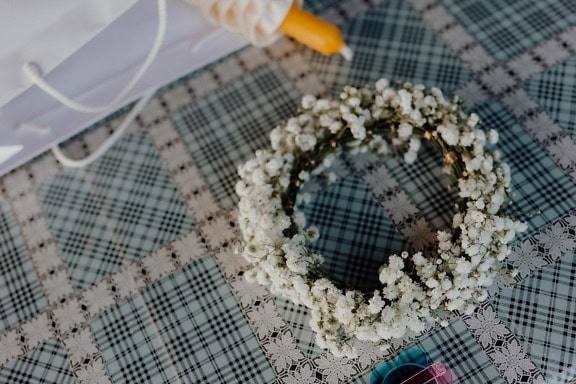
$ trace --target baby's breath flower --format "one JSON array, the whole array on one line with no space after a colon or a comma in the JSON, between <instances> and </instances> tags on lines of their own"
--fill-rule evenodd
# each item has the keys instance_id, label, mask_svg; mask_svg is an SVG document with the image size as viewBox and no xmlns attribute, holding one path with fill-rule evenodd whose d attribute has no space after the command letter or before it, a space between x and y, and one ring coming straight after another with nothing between
<instances>
[{"instance_id":1,"label":"baby's breath flower","mask_svg":"<svg viewBox=\"0 0 576 384\"><path fill-rule=\"evenodd\" d=\"M302 107L305 109L309 109L313 107L315 102L316 102L316 97L312 95L305 95L302 99Z\"/></svg>"},{"instance_id":2,"label":"baby's breath flower","mask_svg":"<svg viewBox=\"0 0 576 384\"><path fill-rule=\"evenodd\" d=\"M345 87L338 100L318 99L312 95L302 98L303 112L273 129L270 134L271 149L257 151L254 157L237 168L240 179L234 187L240 198L238 223L244 243L236 249L252 266L244 275L247 280L269 286L271 292L308 307L311 315L311 327L317 334L316 343L338 356L355 356L352 338L371 341L384 348L389 348L391 342L409 332L421 333L433 320L447 327L449 314L456 311L468 314L487 297L487 289L499 274L499 263L510 254L509 244L517 233L527 230L526 224L514 220L502 213L506 192L510 187L510 168L500 161L500 152L485 152L484 147L487 141L493 144L498 141L498 132L477 130L478 115L466 116L456 102L447 101L440 89L426 90L424 86L407 84L400 90L394 90L386 79L380 79L375 90ZM306 226L306 217L297 205L310 200L310 194L294 192L312 175L321 175L330 182L336 181L336 174L329 169L338 152L345 148L351 153L370 151L380 156L398 151L407 163L415 162L423 138L441 148L444 165L443 172L456 177L461 210L453 216L451 228L436 232L437 249L429 253L391 255L377 273L382 285L367 299L359 290L345 290L326 277L318 277L323 257L310 251L307 245L319 237L318 228Z\"/></svg>"},{"instance_id":3,"label":"baby's breath flower","mask_svg":"<svg viewBox=\"0 0 576 384\"><path fill-rule=\"evenodd\" d=\"M487 137L488 137L488 141L492 144L496 144L498 142L499 136L497 131L493 129L489 129Z\"/></svg>"},{"instance_id":4,"label":"baby's breath flower","mask_svg":"<svg viewBox=\"0 0 576 384\"><path fill-rule=\"evenodd\" d=\"M459 137L460 135L459 130L457 126L453 124L450 124L446 125L442 125L437 128L437 130L440 134L443 140L449 145L454 146L458 144Z\"/></svg>"},{"instance_id":5,"label":"baby's breath flower","mask_svg":"<svg viewBox=\"0 0 576 384\"><path fill-rule=\"evenodd\" d=\"M404 122L399 125L398 130L398 138L402 140L406 140L407 139L412 135L413 129L412 125Z\"/></svg>"},{"instance_id":6,"label":"baby's breath flower","mask_svg":"<svg viewBox=\"0 0 576 384\"><path fill-rule=\"evenodd\" d=\"M479 121L479 117L477 114L473 113L471 113L468 119L467 124L469 127L473 128L477 125Z\"/></svg>"}]
</instances>

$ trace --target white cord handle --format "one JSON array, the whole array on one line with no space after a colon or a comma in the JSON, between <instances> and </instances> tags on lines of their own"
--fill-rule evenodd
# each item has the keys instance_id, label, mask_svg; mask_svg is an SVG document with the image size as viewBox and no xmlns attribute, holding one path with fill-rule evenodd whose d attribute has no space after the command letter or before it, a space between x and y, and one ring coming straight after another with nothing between
<instances>
[{"instance_id":1,"label":"white cord handle","mask_svg":"<svg viewBox=\"0 0 576 384\"><path fill-rule=\"evenodd\" d=\"M153 46L141 66L128 83L109 104L102 106L90 106L79 103L69 98L49 84L43 79L37 66L29 62L24 64L23 71L33 83L49 95L59 101L64 105L76 111L84 113L102 113L116 107L142 77L153 61L157 56L160 49L166 33L167 19L166 0L158 0L158 26ZM87 166L103 155L114 143L118 141L128 127L154 94L156 89L146 93L135 105L122 122L116 131L91 154L85 158L76 160L66 157L57 144L51 148L56 159L62 163L65 167L79 168Z\"/></svg>"},{"instance_id":2,"label":"white cord handle","mask_svg":"<svg viewBox=\"0 0 576 384\"><path fill-rule=\"evenodd\" d=\"M45 92L66 106L79 112L88 113L99 113L107 111L113 108L131 91L134 86L141 78L152 62L156 57L161 47L166 31L167 18L166 11L166 0L158 0L158 27L153 46L145 60L129 82L124 88L109 104L102 106L92 106L81 104L69 98L49 84L43 79L37 66L32 63L28 62L23 65L23 71L33 83Z\"/></svg>"},{"instance_id":3,"label":"white cord handle","mask_svg":"<svg viewBox=\"0 0 576 384\"><path fill-rule=\"evenodd\" d=\"M103 155L123 134L128 127L145 106L150 99L155 93L155 88L154 90L147 92L135 105L124 119L116 131L91 154L83 159L71 159L65 156L57 144L51 149L56 159L61 162L64 166L74 168L79 168L87 166Z\"/></svg>"}]
</instances>

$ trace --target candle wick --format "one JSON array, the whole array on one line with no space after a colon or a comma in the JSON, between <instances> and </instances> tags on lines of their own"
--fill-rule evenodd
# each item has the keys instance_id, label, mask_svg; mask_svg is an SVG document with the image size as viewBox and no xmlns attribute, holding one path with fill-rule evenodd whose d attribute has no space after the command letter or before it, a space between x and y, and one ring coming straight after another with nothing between
<instances>
[{"instance_id":1,"label":"candle wick","mask_svg":"<svg viewBox=\"0 0 576 384\"><path fill-rule=\"evenodd\" d=\"M339 51L339 53L343 56L345 60L350 61L352 60L353 56L353 52L351 48L346 45L344 45Z\"/></svg>"}]
</instances>

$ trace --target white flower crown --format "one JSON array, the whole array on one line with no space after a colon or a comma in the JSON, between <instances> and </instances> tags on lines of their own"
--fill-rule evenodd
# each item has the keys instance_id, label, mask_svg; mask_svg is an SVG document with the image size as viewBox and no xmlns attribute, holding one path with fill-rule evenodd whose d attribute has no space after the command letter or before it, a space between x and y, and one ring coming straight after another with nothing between
<instances>
[{"instance_id":1,"label":"white flower crown","mask_svg":"<svg viewBox=\"0 0 576 384\"><path fill-rule=\"evenodd\" d=\"M507 216L503 207L510 184L510 170L497 152L484 152L486 141L496 143L499 135L493 129L487 133L476 128L478 115L464 113L457 99L448 102L439 89L409 84L398 90L391 88L387 80L380 79L374 89L345 87L338 101L305 96L302 101L302 112L276 128L270 133L271 149L257 151L255 157L239 167L240 180L235 187L239 200L239 223L243 240L238 252L254 265L245 275L247 279L270 287L271 293L281 295L309 308L312 316L311 327L317 334L317 344L338 356L354 357L353 338L374 342L384 349L389 347L391 339L402 338L407 331L419 334L436 321L446 326L448 314L458 311L470 314L478 302L487 299L487 289L501 271L500 262L511 252L508 246L517 232L526 231L526 225ZM308 242L318 238L318 229L305 226L305 216L296 208L296 195L301 184L312 174L321 174L342 149L354 152L369 150L383 156L401 152L406 163L414 163L422 140L427 140L441 151L444 161L444 171L457 177L461 209L453 218L451 230L437 232L437 250L429 254L402 252L400 256L392 255L379 272L380 288L369 293L341 288L321 271L322 256L309 251Z\"/></svg>"}]
</instances>

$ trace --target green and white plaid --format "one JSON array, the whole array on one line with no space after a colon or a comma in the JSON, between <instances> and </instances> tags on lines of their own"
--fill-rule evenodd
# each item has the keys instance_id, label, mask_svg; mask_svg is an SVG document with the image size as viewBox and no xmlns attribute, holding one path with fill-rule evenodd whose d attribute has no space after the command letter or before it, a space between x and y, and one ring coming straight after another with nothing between
<instances>
[{"instance_id":1,"label":"green and white plaid","mask_svg":"<svg viewBox=\"0 0 576 384\"><path fill-rule=\"evenodd\" d=\"M567 254L558 262L548 266L522 281L513 288L504 289L494 304L500 316L514 332L522 343L534 362L551 382L565 383L574 378L574 356L576 352L576 340L573 336L576 332L576 303L572 294L576 291L576 263L573 252Z\"/></svg>"},{"instance_id":2,"label":"green and white plaid","mask_svg":"<svg viewBox=\"0 0 576 384\"><path fill-rule=\"evenodd\" d=\"M197 383L214 381L225 383L235 382L244 383L268 383L273 381L275 375L267 361L255 336L246 321L227 284L211 256L199 260L182 270L150 287L144 291L143 296L158 333L163 340L182 381L188 383Z\"/></svg>"},{"instance_id":3,"label":"green and white plaid","mask_svg":"<svg viewBox=\"0 0 576 384\"><path fill-rule=\"evenodd\" d=\"M528 135L525 130L511 114L499 102L491 101L475 109L485 126L499 130L500 139L497 149L501 151L503 160L511 166L512 179L513 201L512 210L525 213L541 211L541 213L525 219L529 226L529 231L536 230L553 221L576 206L576 185L564 173L552 158L543 151L541 146Z\"/></svg>"},{"instance_id":4,"label":"green and white plaid","mask_svg":"<svg viewBox=\"0 0 576 384\"><path fill-rule=\"evenodd\" d=\"M149 315L141 296L137 295L129 299L118 306L95 319L90 324L97 344L101 351L109 373L115 383L127 383L146 382L171 383L178 382L178 377L176 371L172 365L168 354L164 347L162 339Z\"/></svg>"},{"instance_id":5,"label":"green and white plaid","mask_svg":"<svg viewBox=\"0 0 576 384\"><path fill-rule=\"evenodd\" d=\"M107 220L83 175L82 171L71 170L54 178L40 187L37 193L47 219L49 228L55 239L61 256L65 263L69 273L71 282L76 289L81 290L100 280L109 274L118 271L122 263L122 252L114 242L114 234L107 225Z\"/></svg>"},{"instance_id":6,"label":"green and white plaid","mask_svg":"<svg viewBox=\"0 0 576 384\"><path fill-rule=\"evenodd\" d=\"M470 333L463 322L459 319L451 322L448 327L433 330L429 334L418 341L415 346L427 353L432 361L438 361L443 362L449 366L452 371L457 383L478 383L495 384L503 382L497 370L492 364L481 347Z\"/></svg>"},{"instance_id":7,"label":"green and white plaid","mask_svg":"<svg viewBox=\"0 0 576 384\"><path fill-rule=\"evenodd\" d=\"M222 207L226 209L232 208L237 201L234 188L237 178L237 167L244 161L253 156L255 150L265 147L269 142L269 131L280 121L295 113L300 95L275 63L270 63L259 68L193 104L183 108L172 115L172 119L208 185Z\"/></svg>"},{"instance_id":8,"label":"green and white plaid","mask_svg":"<svg viewBox=\"0 0 576 384\"><path fill-rule=\"evenodd\" d=\"M378 270L380 266L386 263L388 255L398 254L407 248L402 234L395 228L387 214L377 203L370 192L359 179L353 176L348 176L336 182L314 196L311 202L302 207L302 211L306 214L307 224L318 227L320 235L319 239L311 245L311 250L322 254L325 258L323 269L332 277L348 286L356 286L360 285L373 286L378 284Z\"/></svg>"},{"instance_id":9,"label":"green and white plaid","mask_svg":"<svg viewBox=\"0 0 576 384\"><path fill-rule=\"evenodd\" d=\"M137 133L127 137L111 149L100 159L89 167L87 178L99 200L106 215L110 221L119 242L129 258L139 258L152 252L168 241L173 240L186 233L193 227L194 221L188 212L169 175L149 138L143 133Z\"/></svg>"},{"instance_id":10,"label":"green and white plaid","mask_svg":"<svg viewBox=\"0 0 576 384\"><path fill-rule=\"evenodd\" d=\"M32 264L17 225L8 207L0 201L0 335L6 330L31 317L47 306L47 302L40 285L34 274Z\"/></svg>"},{"instance_id":11,"label":"green and white plaid","mask_svg":"<svg viewBox=\"0 0 576 384\"><path fill-rule=\"evenodd\" d=\"M459 384L574 383L576 354L574 287L576 239L576 145L576 79L576 3L571 0L515 0L507 2L471 0L324 0L304 5L340 24L344 38L356 55L350 63L336 55L324 57L286 39L267 49L248 48L164 87L137 120L134 129L94 164L83 170L62 169L49 154L40 157L0 179L0 383L66 383L112 379L112 383L368 383L372 366L409 346L416 346L451 367ZM496 128L501 135L497 148L512 169L513 199L511 209L521 213L542 212L526 218L530 229L513 247L510 264L522 271L511 288L504 288L472 315L453 319L447 328L436 327L407 345L395 344L391 355L366 351L356 360L334 359L315 345L307 310L279 297L271 301L266 289L242 282L247 265L233 256L237 224L234 219L236 167L268 143L268 134L277 122L296 113L302 89L335 94L344 84L363 86L383 77L402 82L422 83L465 95L486 128ZM372 280L388 255L410 247L419 235L408 235L416 221L434 230L448 226L454 211L455 191L448 192L438 153L424 149L413 166L397 161L345 156L338 183L319 187L311 203L304 207L309 223L320 227L321 238L312 248L325 255L327 271L351 285ZM79 153L88 151L100 135L107 136L128 109L124 108L69 141ZM75 345L80 328L91 341L85 345ZM92 368L101 358L105 372Z\"/></svg>"},{"instance_id":12,"label":"green and white plaid","mask_svg":"<svg viewBox=\"0 0 576 384\"><path fill-rule=\"evenodd\" d=\"M478 1L470 0L442 0L448 8L474 37L499 61L506 60L539 43L563 31L570 25L576 24L576 3L570 0L547 0L536 2L529 0L515 0L504 3L497 0Z\"/></svg>"},{"instance_id":13,"label":"green and white plaid","mask_svg":"<svg viewBox=\"0 0 576 384\"><path fill-rule=\"evenodd\" d=\"M436 86L448 91L466 82L469 77L469 71L433 33L404 1L400 0L386 1L342 26L342 32L347 44L354 50L354 59L348 62L338 55L324 56L309 50L304 50L304 55L310 62L315 71L327 87L333 92L337 92L345 85L363 86L374 82L380 78L385 77L393 81L423 83L429 86Z\"/></svg>"},{"instance_id":14,"label":"green and white plaid","mask_svg":"<svg viewBox=\"0 0 576 384\"><path fill-rule=\"evenodd\" d=\"M524 86L528 94L541 105L544 110L548 113L553 120L557 122L572 139L576 141L576 58L572 58L559 64L545 72L535 76L527 81Z\"/></svg>"},{"instance_id":15,"label":"green and white plaid","mask_svg":"<svg viewBox=\"0 0 576 384\"><path fill-rule=\"evenodd\" d=\"M57 341L53 340L49 340L34 350L17 360L13 360L5 366L0 368L0 382L8 384L24 383L29 384L74 384L76 381L65 352L61 344Z\"/></svg>"}]
</instances>

